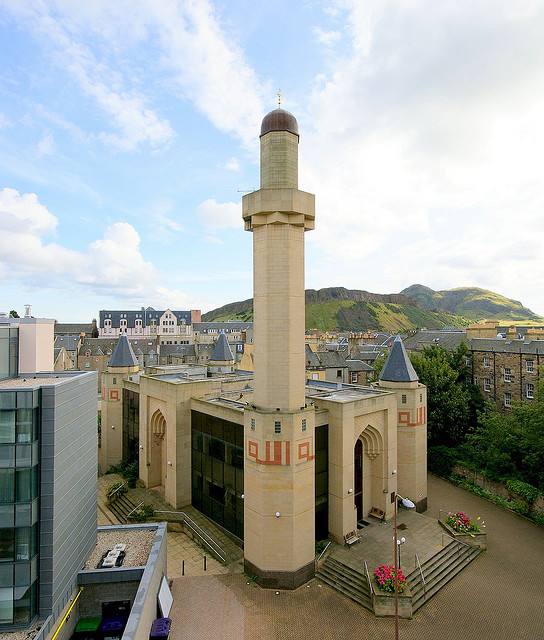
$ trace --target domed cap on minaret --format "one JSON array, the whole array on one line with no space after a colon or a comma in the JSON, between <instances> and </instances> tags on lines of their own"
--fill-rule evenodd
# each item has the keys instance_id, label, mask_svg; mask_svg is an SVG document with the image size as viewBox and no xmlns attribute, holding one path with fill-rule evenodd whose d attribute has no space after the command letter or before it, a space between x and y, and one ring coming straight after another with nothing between
<instances>
[{"instance_id":1,"label":"domed cap on minaret","mask_svg":"<svg viewBox=\"0 0 544 640\"><path fill-rule=\"evenodd\" d=\"M397 336L394 341L391 350L380 375L379 379L388 382L416 382L419 380L416 372L408 356L401 338Z\"/></svg>"},{"instance_id":2,"label":"domed cap on minaret","mask_svg":"<svg viewBox=\"0 0 544 640\"><path fill-rule=\"evenodd\" d=\"M298 125L296 118L289 112L281 108L277 108L266 115L262 121L260 138L261 137L270 132L277 131L287 131L296 135L299 136Z\"/></svg>"},{"instance_id":3,"label":"domed cap on minaret","mask_svg":"<svg viewBox=\"0 0 544 640\"><path fill-rule=\"evenodd\" d=\"M126 334L122 334L119 339L115 348L108 362L108 367L117 367L121 368L137 366L139 365L138 361L128 340Z\"/></svg>"}]
</instances>

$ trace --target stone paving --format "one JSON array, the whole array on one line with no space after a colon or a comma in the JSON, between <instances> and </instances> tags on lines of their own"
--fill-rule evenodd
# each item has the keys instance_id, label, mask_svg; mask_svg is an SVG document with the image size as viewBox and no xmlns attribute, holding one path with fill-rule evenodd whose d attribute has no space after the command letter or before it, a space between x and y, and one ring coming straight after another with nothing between
<instances>
[{"instance_id":1,"label":"stone paving","mask_svg":"<svg viewBox=\"0 0 544 640\"><path fill-rule=\"evenodd\" d=\"M403 570L408 575L415 567L415 554L417 553L421 564L439 551L452 540L446 534L435 518L404 509L399 507L397 520L398 530L397 539L405 538L405 543L401 545L400 557ZM335 544L331 546L330 555L337 560L352 567L356 570L362 572L366 560L370 574L376 566L382 563L390 563L394 552L393 541L394 537L392 523L373 521L370 525L359 530L360 541L348 547Z\"/></svg>"},{"instance_id":2,"label":"stone paving","mask_svg":"<svg viewBox=\"0 0 544 640\"><path fill-rule=\"evenodd\" d=\"M437 478L429 476L429 516L437 518L439 510L464 510L472 516L481 515L487 524L489 548L418 611L412 620L400 620L400 640L544 640L544 533L543 529L478 497ZM174 578L171 640L237 639L290 640L305 638L324 640L379 640L393 637L393 620L377 618L355 603L315 580L293 592L265 590L250 583L243 574Z\"/></svg>"}]
</instances>

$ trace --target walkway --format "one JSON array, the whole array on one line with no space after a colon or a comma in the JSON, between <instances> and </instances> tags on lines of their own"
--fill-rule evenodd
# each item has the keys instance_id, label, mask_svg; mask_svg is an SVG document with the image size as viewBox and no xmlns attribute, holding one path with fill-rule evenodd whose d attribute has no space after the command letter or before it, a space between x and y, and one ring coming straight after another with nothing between
<instances>
[{"instance_id":1,"label":"walkway","mask_svg":"<svg viewBox=\"0 0 544 640\"><path fill-rule=\"evenodd\" d=\"M480 498L437 478L429 476L429 516L438 517L438 510L463 510L472 515L481 515L488 526L489 550L484 553L417 612L413 620L400 620L400 640L544 640L544 533L543 529ZM380 640L393 636L393 620L379 619L326 586L314 581L294 592L277 592L258 588L241 575L218 576L177 578L173 582L174 606L172 611L173 623L170 640L226 640L230 639L297 640L303 637L319 640Z\"/></svg>"}]
</instances>

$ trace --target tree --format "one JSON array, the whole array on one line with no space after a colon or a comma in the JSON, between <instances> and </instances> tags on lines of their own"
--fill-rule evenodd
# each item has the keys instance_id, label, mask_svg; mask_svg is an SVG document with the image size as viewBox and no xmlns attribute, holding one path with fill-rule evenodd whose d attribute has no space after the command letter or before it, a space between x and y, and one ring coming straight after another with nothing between
<instances>
[{"instance_id":1,"label":"tree","mask_svg":"<svg viewBox=\"0 0 544 640\"><path fill-rule=\"evenodd\" d=\"M11 310L9 313L9 317L14 318L18 318L20 317L17 311L15 310Z\"/></svg>"},{"instance_id":2,"label":"tree","mask_svg":"<svg viewBox=\"0 0 544 640\"><path fill-rule=\"evenodd\" d=\"M411 353L411 360L421 383L426 385L428 390L428 437L430 446L444 445L449 446L457 446L463 442L467 433L475 426L478 408L483 407L483 400L478 389L472 385L470 371L466 361L468 350L464 344L454 351L448 351L442 347L434 345L426 348L421 352Z\"/></svg>"}]
</instances>

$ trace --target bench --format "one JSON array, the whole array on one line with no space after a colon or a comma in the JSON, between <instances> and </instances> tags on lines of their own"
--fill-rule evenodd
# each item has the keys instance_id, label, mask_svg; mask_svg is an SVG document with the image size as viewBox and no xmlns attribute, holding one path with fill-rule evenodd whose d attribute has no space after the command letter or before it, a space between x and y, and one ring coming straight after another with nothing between
<instances>
[{"instance_id":1,"label":"bench","mask_svg":"<svg viewBox=\"0 0 544 640\"><path fill-rule=\"evenodd\" d=\"M368 515L380 520L384 521L385 519L385 512L382 510L375 507L373 507L370 511Z\"/></svg>"},{"instance_id":2,"label":"bench","mask_svg":"<svg viewBox=\"0 0 544 640\"><path fill-rule=\"evenodd\" d=\"M344 542L347 546L351 548L351 545L357 543L360 539L356 531L351 531L353 532L350 532L344 536Z\"/></svg>"}]
</instances>

